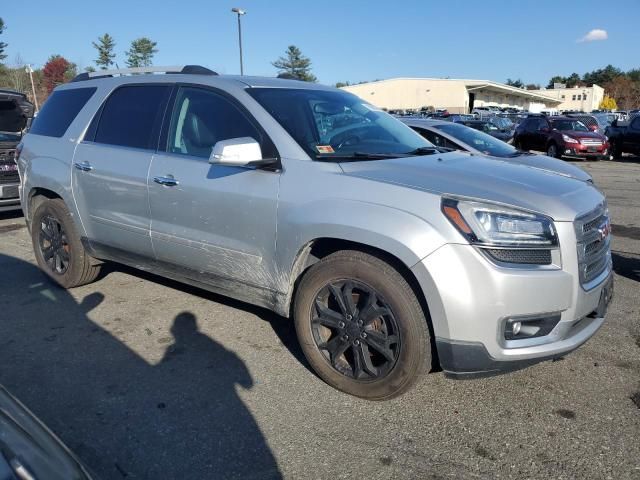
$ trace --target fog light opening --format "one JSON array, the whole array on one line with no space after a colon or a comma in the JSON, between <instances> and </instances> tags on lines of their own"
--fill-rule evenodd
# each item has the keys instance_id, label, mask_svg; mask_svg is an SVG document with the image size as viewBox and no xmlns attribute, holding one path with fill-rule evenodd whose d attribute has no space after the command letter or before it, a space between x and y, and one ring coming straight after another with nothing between
<instances>
[{"instance_id":1,"label":"fog light opening","mask_svg":"<svg viewBox=\"0 0 640 480\"><path fill-rule=\"evenodd\" d=\"M516 336L520 333L522 325L522 323L520 322L513 322L512 327L512 333L515 337Z\"/></svg>"}]
</instances>

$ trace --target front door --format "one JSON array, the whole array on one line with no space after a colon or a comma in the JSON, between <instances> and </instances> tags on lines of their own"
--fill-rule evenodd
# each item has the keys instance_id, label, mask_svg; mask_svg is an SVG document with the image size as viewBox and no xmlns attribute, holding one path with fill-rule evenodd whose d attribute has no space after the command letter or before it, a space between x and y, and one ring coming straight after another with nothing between
<instances>
[{"instance_id":1,"label":"front door","mask_svg":"<svg viewBox=\"0 0 640 480\"><path fill-rule=\"evenodd\" d=\"M171 87L163 85L148 85L144 86L124 86L117 89L110 95L89 128L85 139L77 146L73 161L72 186L80 217L90 242L97 251L107 249L153 258L150 236L150 216L148 199L147 176L153 154L158 142L159 128L166 106Z\"/></svg>"},{"instance_id":2,"label":"front door","mask_svg":"<svg viewBox=\"0 0 640 480\"><path fill-rule=\"evenodd\" d=\"M219 284L220 280L230 279L258 287L273 285L277 203L280 173L259 169L209 164L211 149L218 141L241 137L251 137L261 143L264 155L268 141L247 113L235 102L216 90L184 86L178 90L168 126L160 151L153 157L148 182L151 213L151 236L157 259L162 263L180 267L181 273L202 282Z\"/></svg>"}]
</instances>

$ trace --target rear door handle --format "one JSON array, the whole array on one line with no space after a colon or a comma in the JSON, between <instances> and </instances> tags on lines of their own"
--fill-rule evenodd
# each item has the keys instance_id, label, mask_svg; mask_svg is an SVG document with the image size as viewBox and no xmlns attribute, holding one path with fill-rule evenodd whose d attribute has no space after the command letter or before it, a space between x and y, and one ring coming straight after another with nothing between
<instances>
[{"instance_id":1,"label":"rear door handle","mask_svg":"<svg viewBox=\"0 0 640 480\"><path fill-rule=\"evenodd\" d=\"M81 162L78 162L74 163L75 168L79 169L79 170L87 172L92 170L93 168L89 162L85 161Z\"/></svg>"},{"instance_id":2,"label":"rear door handle","mask_svg":"<svg viewBox=\"0 0 640 480\"><path fill-rule=\"evenodd\" d=\"M179 182L172 176L174 175L168 175L164 176L157 176L153 179L155 183L166 186L174 186L178 185Z\"/></svg>"}]
</instances>

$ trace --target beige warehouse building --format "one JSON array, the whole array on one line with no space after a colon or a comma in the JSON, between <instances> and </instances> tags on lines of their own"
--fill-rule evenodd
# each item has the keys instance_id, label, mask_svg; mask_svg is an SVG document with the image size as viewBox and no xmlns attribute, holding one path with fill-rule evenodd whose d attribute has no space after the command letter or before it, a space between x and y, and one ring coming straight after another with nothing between
<instances>
[{"instance_id":1,"label":"beige warehouse building","mask_svg":"<svg viewBox=\"0 0 640 480\"><path fill-rule=\"evenodd\" d=\"M603 88L595 84L591 87L556 88L550 89L534 90L539 94L551 97L561 102L557 108L560 110L572 110L588 112L598 109L604 97L605 93Z\"/></svg>"},{"instance_id":2,"label":"beige warehouse building","mask_svg":"<svg viewBox=\"0 0 640 480\"><path fill-rule=\"evenodd\" d=\"M512 107L533 112L556 108L562 101L551 96L535 91L526 90L486 80L413 78L396 78L347 86L341 88L357 95L377 107L389 109L419 109L423 107L445 108L451 113L470 113L474 107L484 106Z\"/></svg>"}]
</instances>

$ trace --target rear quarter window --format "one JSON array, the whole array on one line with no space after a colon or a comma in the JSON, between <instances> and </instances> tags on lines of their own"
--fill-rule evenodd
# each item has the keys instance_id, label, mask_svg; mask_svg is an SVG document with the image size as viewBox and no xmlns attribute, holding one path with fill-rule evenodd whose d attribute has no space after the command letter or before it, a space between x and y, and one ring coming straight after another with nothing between
<instances>
[{"instance_id":1,"label":"rear quarter window","mask_svg":"<svg viewBox=\"0 0 640 480\"><path fill-rule=\"evenodd\" d=\"M39 135L53 137L62 137L79 112L81 110L96 91L95 86L90 88L82 88L54 91L44 104L34 121L29 133Z\"/></svg>"}]
</instances>

